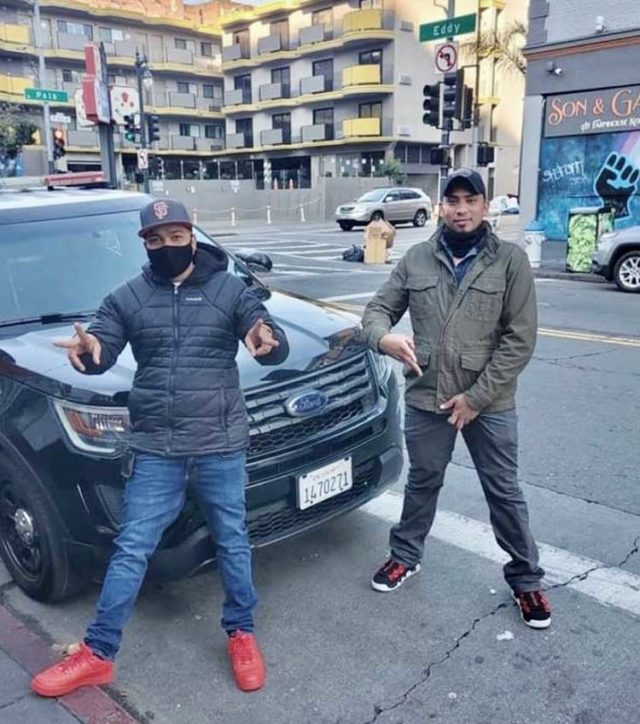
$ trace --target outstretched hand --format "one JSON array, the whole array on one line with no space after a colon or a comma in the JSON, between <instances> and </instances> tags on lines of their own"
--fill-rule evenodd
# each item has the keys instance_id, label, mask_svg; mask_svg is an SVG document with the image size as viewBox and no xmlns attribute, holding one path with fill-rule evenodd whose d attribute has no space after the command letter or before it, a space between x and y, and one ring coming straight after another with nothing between
<instances>
[{"instance_id":1,"label":"outstretched hand","mask_svg":"<svg viewBox=\"0 0 640 724\"><path fill-rule=\"evenodd\" d=\"M76 333L71 339L56 341L53 342L54 346L66 349L68 358L72 365L80 371L84 372L86 369L79 357L84 354L90 354L95 365L100 365L101 357L101 345L97 337L85 331L80 322L75 322L74 327Z\"/></svg>"},{"instance_id":2,"label":"outstretched hand","mask_svg":"<svg viewBox=\"0 0 640 724\"><path fill-rule=\"evenodd\" d=\"M281 344L274 338L272 329L264 323L263 319L258 319L246 334L244 341L247 348L253 357L259 357L268 355Z\"/></svg>"}]
</instances>

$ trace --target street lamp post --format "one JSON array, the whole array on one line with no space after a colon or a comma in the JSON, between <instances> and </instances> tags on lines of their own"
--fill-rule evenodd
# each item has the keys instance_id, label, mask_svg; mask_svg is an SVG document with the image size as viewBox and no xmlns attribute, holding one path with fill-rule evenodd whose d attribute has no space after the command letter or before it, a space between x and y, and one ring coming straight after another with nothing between
<instances>
[{"instance_id":1,"label":"street lamp post","mask_svg":"<svg viewBox=\"0 0 640 724\"><path fill-rule=\"evenodd\" d=\"M140 149L147 149L147 127L144 106L144 90L150 91L153 86L153 78L149 66L148 59L144 51L142 55L136 50L135 62L137 85L139 100L140 124ZM145 193L149 193L149 175L148 168L142 169L143 179L143 189Z\"/></svg>"}]
</instances>

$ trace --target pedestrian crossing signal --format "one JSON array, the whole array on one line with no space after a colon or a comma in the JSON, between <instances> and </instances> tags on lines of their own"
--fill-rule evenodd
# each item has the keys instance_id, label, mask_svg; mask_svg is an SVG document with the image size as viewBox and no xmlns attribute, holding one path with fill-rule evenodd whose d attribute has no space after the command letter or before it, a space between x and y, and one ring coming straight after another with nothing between
<instances>
[{"instance_id":1,"label":"pedestrian crossing signal","mask_svg":"<svg viewBox=\"0 0 640 724\"><path fill-rule=\"evenodd\" d=\"M66 133L64 129L60 128L53 129L53 157L55 161L61 158L66 155Z\"/></svg>"}]
</instances>

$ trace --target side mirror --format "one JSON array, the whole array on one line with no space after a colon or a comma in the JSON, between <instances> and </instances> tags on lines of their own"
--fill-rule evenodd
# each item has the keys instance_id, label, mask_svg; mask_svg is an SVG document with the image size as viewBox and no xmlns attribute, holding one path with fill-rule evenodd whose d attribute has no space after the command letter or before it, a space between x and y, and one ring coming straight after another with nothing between
<instances>
[{"instance_id":1,"label":"side mirror","mask_svg":"<svg viewBox=\"0 0 640 724\"><path fill-rule=\"evenodd\" d=\"M246 264L250 271L255 272L271 272L273 265L272 259L266 254L262 252L249 250L245 250L236 252L235 256L241 260Z\"/></svg>"}]
</instances>

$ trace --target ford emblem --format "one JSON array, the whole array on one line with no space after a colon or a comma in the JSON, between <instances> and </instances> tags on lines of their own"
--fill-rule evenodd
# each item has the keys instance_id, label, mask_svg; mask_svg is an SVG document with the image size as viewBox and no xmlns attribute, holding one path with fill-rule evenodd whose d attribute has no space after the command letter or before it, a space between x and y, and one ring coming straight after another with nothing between
<instances>
[{"instance_id":1,"label":"ford emblem","mask_svg":"<svg viewBox=\"0 0 640 724\"><path fill-rule=\"evenodd\" d=\"M318 390L308 390L288 399L285 403L285 408L288 414L293 417L304 417L318 414L326 407L329 402L329 398L327 394Z\"/></svg>"}]
</instances>

